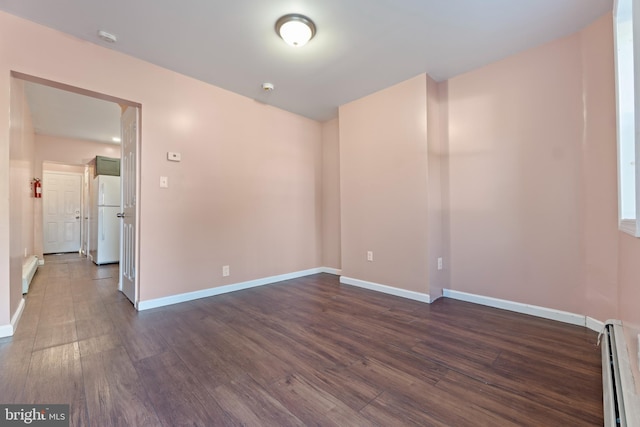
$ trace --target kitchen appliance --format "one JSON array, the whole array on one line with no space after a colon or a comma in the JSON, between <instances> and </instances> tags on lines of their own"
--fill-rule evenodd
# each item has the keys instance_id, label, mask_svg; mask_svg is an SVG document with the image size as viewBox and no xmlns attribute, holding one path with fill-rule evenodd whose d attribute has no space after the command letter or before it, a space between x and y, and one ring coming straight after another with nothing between
<instances>
[{"instance_id":1,"label":"kitchen appliance","mask_svg":"<svg viewBox=\"0 0 640 427\"><path fill-rule=\"evenodd\" d=\"M120 219L116 216L120 211L120 176L99 175L94 178L92 183L91 192L92 202L89 222L90 230L89 235L90 239L89 248L89 255L93 262L98 265L119 262L120 250Z\"/></svg>"}]
</instances>

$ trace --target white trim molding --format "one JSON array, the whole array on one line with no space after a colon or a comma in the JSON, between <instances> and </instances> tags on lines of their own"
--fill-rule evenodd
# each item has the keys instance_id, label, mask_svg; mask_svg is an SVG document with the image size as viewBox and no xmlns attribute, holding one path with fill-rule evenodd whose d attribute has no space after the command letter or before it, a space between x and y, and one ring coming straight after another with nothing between
<instances>
[{"instance_id":1,"label":"white trim molding","mask_svg":"<svg viewBox=\"0 0 640 427\"><path fill-rule=\"evenodd\" d=\"M605 323L593 318L586 316L585 319L585 326L589 329L596 332L600 333L604 329Z\"/></svg>"},{"instance_id":2,"label":"white trim molding","mask_svg":"<svg viewBox=\"0 0 640 427\"><path fill-rule=\"evenodd\" d=\"M12 336L15 332L19 321L24 310L25 304L25 299L21 298L19 305L16 311L12 317L10 324L0 326L0 338Z\"/></svg>"},{"instance_id":3,"label":"white trim molding","mask_svg":"<svg viewBox=\"0 0 640 427\"><path fill-rule=\"evenodd\" d=\"M34 255L27 258L23 261L22 272L22 294L28 293L29 286L36 272L39 265L37 257Z\"/></svg>"},{"instance_id":4,"label":"white trim molding","mask_svg":"<svg viewBox=\"0 0 640 427\"><path fill-rule=\"evenodd\" d=\"M444 289L443 294L445 297L492 307L534 316L580 326L586 326L586 316L559 310L505 300L462 292L448 289Z\"/></svg>"},{"instance_id":5,"label":"white trim molding","mask_svg":"<svg viewBox=\"0 0 640 427\"><path fill-rule=\"evenodd\" d=\"M619 230L634 237L640 237L640 227L638 224L640 220L635 219L621 219L619 222Z\"/></svg>"},{"instance_id":6,"label":"white trim molding","mask_svg":"<svg viewBox=\"0 0 640 427\"><path fill-rule=\"evenodd\" d=\"M11 325L13 330L12 334L12 336L15 331L17 327L17 325L20 319L25 307L25 299L21 298L19 305L11 320Z\"/></svg>"},{"instance_id":7,"label":"white trim molding","mask_svg":"<svg viewBox=\"0 0 640 427\"><path fill-rule=\"evenodd\" d=\"M6 324L8 325L1 325L0 328L0 338L3 338L12 336L14 332L13 328L11 324Z\"/></svg>"},{"instance_id":8,"label":"white trim molding","mask_svg":"<svg viewBox=\"0 0 640 427\"><path fill-rule=\"evenodd\" d=\"M312 269L279 275L227 285L191 292L138 302L137 307L138 311L142 311L194 300L218 295L261 286L320 273L326 272L324 268L315 268Z\"/></svg>"},{"instance_id":9,"label":"white trim molding","mask_svg":"<svg viewBox=\"0 0 640 427\"><path fill-rule=\"evenodd\" d=\"M370 282L344 276L340 276L340 281L341 283L371 290L396 296L431 304L431 300L429 294L421 293L398 288L386 285Z\"/></svg>"}]
</instances>

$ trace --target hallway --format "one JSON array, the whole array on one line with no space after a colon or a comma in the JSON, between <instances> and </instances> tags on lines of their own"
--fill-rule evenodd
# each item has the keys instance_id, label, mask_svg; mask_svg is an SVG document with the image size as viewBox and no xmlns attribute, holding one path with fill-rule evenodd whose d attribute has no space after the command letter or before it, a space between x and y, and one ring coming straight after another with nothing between
<instances>
[{"instance_id":1,"label":"hallway","mask_svg":"<svg viewBox=\"0 0 640 427\"><path fill-rule=\"evenodd\" d=\"M14 336L0 339L0 360L2 364L0 394L2 403L44 402L49 403L71 403L72 421L85 419L85 396L80 355L88 356L117 346L120 341L112 318L115 314L134 310L129 301L117 290L118 276L118 264L97 266L75 253L56 255L45 255L45 265L40 266L29 288L25 308Z\"/></svg>"}]
</instances>

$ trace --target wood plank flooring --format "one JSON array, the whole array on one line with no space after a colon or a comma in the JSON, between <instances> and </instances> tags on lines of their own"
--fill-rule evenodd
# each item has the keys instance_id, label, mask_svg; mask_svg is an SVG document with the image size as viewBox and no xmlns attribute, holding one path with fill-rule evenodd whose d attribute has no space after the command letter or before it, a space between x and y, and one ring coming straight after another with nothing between
<instances>
[{"instance_id":1,"label":"wood plank flooring","mask_svg":"<svg viewBox=\"0 0 640 427\"><path fill-rule=\"evenodd\" d=\"M24 314L13 337L0 340L0 403L70 403L72 425L77 426L473 426L598 426L603 424L600 354L595 333L583 328L443 298L429 305L339 284L337 276L322 274L138 313L117 289L117 266L96 266L78 255L46 256L46 264L39 268L27 296Z\"/></svg>"}]
</instances>

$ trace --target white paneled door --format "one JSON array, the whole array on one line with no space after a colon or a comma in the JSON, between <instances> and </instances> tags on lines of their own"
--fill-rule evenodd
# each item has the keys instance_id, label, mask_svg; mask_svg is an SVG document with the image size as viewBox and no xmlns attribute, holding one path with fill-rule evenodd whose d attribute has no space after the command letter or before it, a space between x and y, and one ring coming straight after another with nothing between
<instances>
[{"instance_id":1,"label":"white paneled door","mask_svg":"<svg viewBox=\"0 0 640 427\"><path fill-rule=\"evenodd\" d=\"M139 108L129 107L123 113L121 119L121 142L122 146L121 157L121 202L122 212L118 214L122 222L120 268L120 289L131 302L135 305L137 301L136 270L136 242L137 238L136 227L136 214L137 204L136 191L138 132L138 116Z\"/></svg>"},{"instance_id":2,"label":"white paneled door","mask_svg":"<svg viewBox=\"0 0 640 427\"><path fill-rule=\"evenodd\" d=\"M43 250L44 254L55 253L76 252L80 251L81 212L82 175L78 174L58 172L43 172Z\"/></svg>"}]
</instances>

